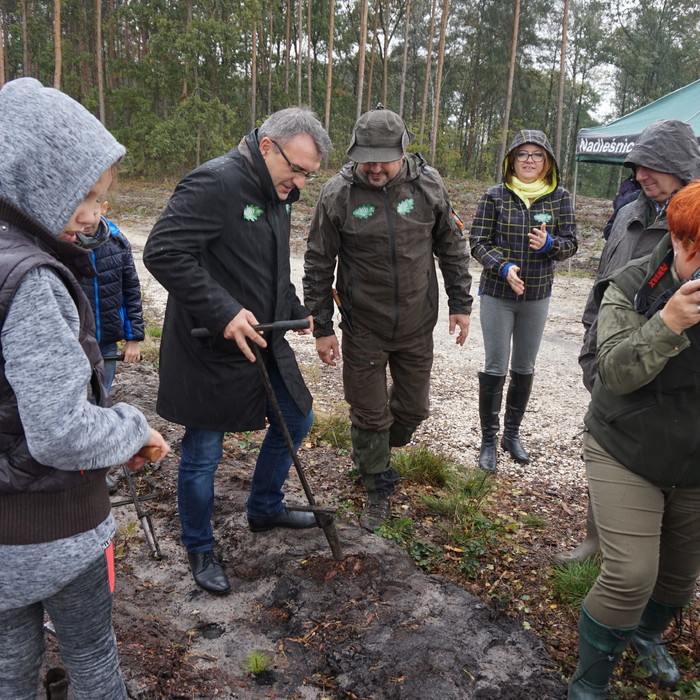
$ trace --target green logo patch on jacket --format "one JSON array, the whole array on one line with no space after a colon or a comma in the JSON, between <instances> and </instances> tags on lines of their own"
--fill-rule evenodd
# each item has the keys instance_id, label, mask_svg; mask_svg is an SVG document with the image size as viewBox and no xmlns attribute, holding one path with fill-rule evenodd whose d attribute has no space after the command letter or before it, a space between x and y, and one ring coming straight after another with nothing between
<instances>
[{"instance_id":1,"label":"green logo patch on jacket","mask_svg":"<svg viewBox=\"0 0 700 700\"><path fill-rule=\"evenodd\" d=\"M243 218L248 221L256 221L263 213L263 209L256 205L246 205L243 211Z\"/></svg>"},{"instance_id":2,"label":"green logo patch on jacket","mask_svg":"<svg viewBox=\"0 0 700 700\"><path fill-rule=\"evenodd\" d=\"M407 198L398 203L396 209L397 213L401 215L405 215L409 213L413 210L414 206L414 198Z\"/></svg>"},{"instance_id":3,"label":"green logo patch on jacket","mask_svg":"<svg viewBox=\"0 0 700 700\"><path fill-rule=\"evenodd\" d=\"M376 209L376 207L372 205L363 205L353 210L353 215L357 218L363 219L367 219L373 215Z\"/></svg>"},{"instance_id":4,"label":"green logo patch on jacket","mask_svg":"<svg viewBox=\"0 0 700 700\"><path fill-rule=\"evenodd\" d=\"M540 223L550 223L552 220L552 215L548 213L544 212L536 213L533 218Z\"/></svg>"}]
</instances>

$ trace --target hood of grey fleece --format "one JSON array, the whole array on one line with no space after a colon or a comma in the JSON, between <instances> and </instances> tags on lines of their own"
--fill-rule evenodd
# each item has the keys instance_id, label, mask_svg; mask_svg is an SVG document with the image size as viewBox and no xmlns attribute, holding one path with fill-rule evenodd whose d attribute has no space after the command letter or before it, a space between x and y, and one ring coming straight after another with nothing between
<instances>
[{"instance_id":1,"label":"hood of grey fleece","mask_svg":"<svg viewBox=\"0 0 700 700\"><path fill-rule=\"evenodd\" d=\"M0 91L0 196L9 200L56 236L60 234L79 205L105 171L124 155L125 149L89 111L67 95L53 88L47 88L34 78L21 78L6 83Z\"/></svg>"},{"instance_id":2,"label":"hood of grey fleece","mask_svg":"<svg viewBox=\"0 0 700 700\"><path fill-rule=\"evenodd\" d=\"M627 157L624 165L633 168L637 165L658 171L675 175L687 184L692 180L700 178L700 148L696 137L690 125L679 120L657 120L643 130Z\"/></svg>"}]
</instances>

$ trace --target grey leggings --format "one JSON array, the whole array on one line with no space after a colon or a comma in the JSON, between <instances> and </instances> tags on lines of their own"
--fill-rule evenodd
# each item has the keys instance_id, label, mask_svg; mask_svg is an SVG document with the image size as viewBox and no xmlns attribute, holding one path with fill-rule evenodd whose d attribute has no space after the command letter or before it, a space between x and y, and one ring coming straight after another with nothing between
<instances>
[{"instance_id":1,"label":"grey leggings","mask_svg":"<svg viewBox=\"0 0 700 700\"><path fill-rule=\"evenodd\" d=\"M650 597L671 607L683 606L692 599L700 569L700 488L660 488L626 468L605 451L589 433L584 433L584 451L591 503L598 530L603 558L601 573L585 599L584 608L598 623L617 628L631 628L636 626Z\"/></svg>"},{"instance_id":2,"label":"grey leggings","mask_svg":"<svg viewBox=\"0 0 700 700\"><path fill-rule=\"evenodd\" d=\"M24 607L0 612L0 698L16 700L35 700L45 645L43 623L45 609L50 616L57 633L62 661L68 669L75 698L81 700L125 700L128 696L118 667L116 640L111 625L112 598L108 580L106 560L104 555L51 598Z\"/></svg>"},{"instance_id":3,"label":"grey leggings","mask_svg":"<svg viewBox=\"0 0 700 700\"><path fill-rule=\"evenodd\" d=\"M501 377L507 375L509 360L511 370L524 375L532 374L547 318L550 298L528 301L519 301L497 298L484 294L480 298L480 318L485 354L484 373ZM513 350L511 359L511 337L513 345Z\"/></svg>"}]
</instances>

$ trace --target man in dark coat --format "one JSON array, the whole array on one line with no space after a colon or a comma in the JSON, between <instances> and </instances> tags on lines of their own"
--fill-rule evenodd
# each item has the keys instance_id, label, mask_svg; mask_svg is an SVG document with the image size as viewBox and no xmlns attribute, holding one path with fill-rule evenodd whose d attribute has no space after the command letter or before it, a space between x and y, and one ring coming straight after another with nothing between
<instances>
[{"instance_id":1,"label":"man in dark coat","mask_svg":"<svg viewBox=\"0 0 700 700\"><path fill-rule=\"evenodd\" d=\"M281 527L300 529L316 526L314 514L286 509L282 488L292 462L281 429L268 400L249 341L259 345L292 439L297 449L313 421L312 402L291 349L281 333L260 335L252 326L265 322L311 318L310 312L302 305L290 280L289 242L291 207L308 179L313 176L332 143L313 113L303 108L290 108L276 112L228 153L197 168L178 184L166 209L151 232L144 250L144 264L169 293L162 338L157 411L163 418L185 426L179 469L178 500L182 542L186 549L195 582L210 593L226 594L231 586L214 550L212 520L214 474L221 458L224 433L263 429L268 419L270 427L261 446L247 504L248 525L255 532ZM211 338L192 337L192 328L208 328Z\"/></svg>"}]
</instances>

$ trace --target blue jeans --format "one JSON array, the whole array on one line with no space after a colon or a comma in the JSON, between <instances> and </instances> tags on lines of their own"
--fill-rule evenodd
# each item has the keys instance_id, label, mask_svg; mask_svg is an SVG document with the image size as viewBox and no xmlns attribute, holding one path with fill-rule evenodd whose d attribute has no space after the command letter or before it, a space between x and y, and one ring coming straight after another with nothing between
<instances>
[{"instance_id":1,"label":"blue jeans","mask_svg":"<svg viewBox=\"0 0 700 700\"><path fill-rule=\"evenodd\" d=\"M178 502L182 544L189 553L201 553L214 549L214 536L211 522L214 502L214 475L222 456L223 432L187 427L182 441L178 480ZM292 459L285 441L278 419L268 397L266 409L269 426L262 444L253 475L247 505L247 517L264 518L275 517L282 511L284 495L282 488L292 463ZM306 415L302 414L286 387L275 365L269 364L268 369L272 385L296 451L313 423L313 411Z\"/></svg>"}]
</instances>

